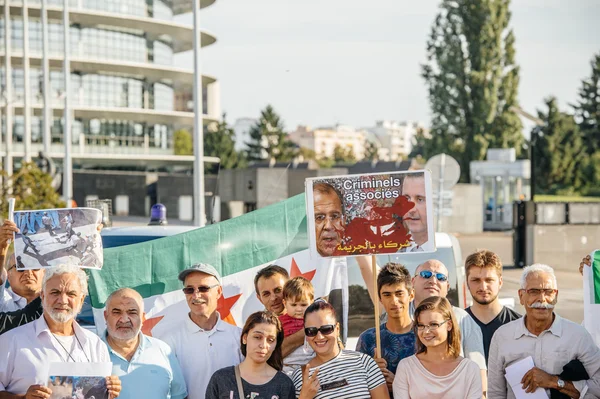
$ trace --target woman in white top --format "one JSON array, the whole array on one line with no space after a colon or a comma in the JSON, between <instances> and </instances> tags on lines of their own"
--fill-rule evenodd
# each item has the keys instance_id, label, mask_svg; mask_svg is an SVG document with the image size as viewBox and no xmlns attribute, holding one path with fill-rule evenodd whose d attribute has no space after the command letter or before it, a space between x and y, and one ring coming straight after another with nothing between
<instances>
[{"instance_id":1,"label":"woman in white top","mask_svg":"<svg viewBox=\"0 0 600 399\"><path fill-rule=\"evenodd\" d=\"M292 376L298 399L326 399L341 398L364 399L389 399L388 389L382 373L373 359L365 354L353 351L341 349L339 337L339 327L334 308L328 303L322 300L317 300L306 309L304 317L306 339L316 355L304 368L295 370Z\"/></svg>"},{"instance_id":2,"label":"woman in white top","mask_svg":"<svg viewBox=\"0 0 600 399\"><path fill-rule=\"evenodd\" d=\"M479 367L476 363L459 355L461 339L459 327L455 319L452 307L446 298L438 297L430 297L421 302L414 313L414 325L417 348L416 354L400 361L393 384L393 391L394 399L439 399L452 398L479 399L483 397L481 377Z\"/></svg>"}]
</instances>

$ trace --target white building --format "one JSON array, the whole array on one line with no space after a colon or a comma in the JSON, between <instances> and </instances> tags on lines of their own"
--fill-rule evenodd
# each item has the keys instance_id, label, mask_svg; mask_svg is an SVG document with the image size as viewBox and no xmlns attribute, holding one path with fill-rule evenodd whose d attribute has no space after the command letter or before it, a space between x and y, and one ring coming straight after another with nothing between
<instances>
[{"instance_id":1,"label":"white building","mask_svg":"<svg viewBox=\"0 0 600 399\"><path fill-rule=\"evenodd\" d=\"M366 140L368 133L362 130L357 130L351 126L341 125L338 124L332 127L321 127L312 129L308 126L299 125L296 130L289 135L290 139L301 147L315 151L317 159L334 157L333 156L336 145L343 148L348 148L352 150L356 159L360 160L364 158Z\"/></svg>"},{"instance_id":2,"label":"white building","mask_svg":"<svg viewBox=\"0 0 600 399\"><path fill-rule=\"evenodd\" d=\"M416 134L419 128L426 129L420 123L408 121L402 122L384 120L382 121L377 121L374 127L363 128L368 132L373 133L381 144L379 155L380 160L389 161L394 161L407 158L412 150L412 144L413 138Z\"/></svg>"},{"instance_id":3,"label":"white building","mask_svg":"<svg viewBox=\"0 0 600 399\"><path fill-rule=\"evenodd\" d=\"M69 12L70 58L70 94L73 167L131 166L138 167L157 167L167 164L192 165L193 157L174 155L173 132L179 129L193 129L194 115L191 105L194 77L192 65L178 66L175 55L193 49L193 26L176 22L176 15L192 12L192 0L71 0ZM40 0L25 2L5 0L0 16L0 73L4 81L0 101L2 132L0 136L0 157L4 158L4 169L12 168L14 159L30 159L46 147L49 156L60 163L64 155L64 96L65 86L63 70L64 51L63 0L47 0L47 15L49 79L48 102L44 104L43 78L43 14ZM218 121L220 117L219 88L216 77L202 75L203 117L205 124ZM202 48L215 43L216 37L202 30L200 38ZM200 0L200 8L208 7L217 0ZM49 123L44 127L44 114Z\"/></svg>"}]
</instances>

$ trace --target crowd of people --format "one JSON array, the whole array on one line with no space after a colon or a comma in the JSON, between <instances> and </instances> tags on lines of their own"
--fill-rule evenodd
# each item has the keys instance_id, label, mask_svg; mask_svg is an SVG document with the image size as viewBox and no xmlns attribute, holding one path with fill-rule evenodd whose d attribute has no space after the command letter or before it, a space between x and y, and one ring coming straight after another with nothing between
<instances>
[{"instance_id":1,"label":"crowd of people","mask_svg":"<svg viewBox=\"0 0 600 399\"><path fill-rule=\"evenodd\" d=\"M466 279L474 304L466 309L454 308L446 298L449 287L446 265L436 260L425 261L411 274L403 265L391 262L378 269L376 299L383 305L380 353L377 349L374 327L361 333L356 348L345 348L341 338L339 320L333 305L315 296L311 283L302 277L290 278L286 269L273 264L260 270L253 281L257 297L265 309L249 316L242 329L223 321L216 307L223 290L221 276L213 266L202 262L189 266L178 275L189 309L188 317L158 338L140 332L145 319L143 298L134 289L122 288L110 294L105 305L106 330L100 337L79 326L75 319L87 293L87 276L77 265L64 265L37 270L17 270L15 257L6 252L16 226L8 221L0 228L0 354L0 398L51 398L46 369L51 362L112 362L112 374L105 379L109 398L213 399L220 398L288 399L369 398L421 399L464 398L515 398L517 391L545 390L550 398L600 397L600 350L584 327L559 316L554 309L558 299L558 285L552 267L537 264L524 268L518 294L525 311L524 317L499 303L498 295L502 284L502 265L498 256L484 249L468 256L465 263ZM515 386L507 383L505 373L512 364L530 356L534 365ZM371 271L371 257L361 257L358 264Z\"/></svg>"}]
</instances>

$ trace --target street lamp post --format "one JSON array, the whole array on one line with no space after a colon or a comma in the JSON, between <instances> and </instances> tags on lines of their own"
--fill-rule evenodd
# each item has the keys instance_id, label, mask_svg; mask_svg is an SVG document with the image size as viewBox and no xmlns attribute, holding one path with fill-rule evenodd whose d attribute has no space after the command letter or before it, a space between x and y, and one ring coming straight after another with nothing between
<instances>
[{"instance_id":1,"label":"street lamp post","mask_svg":"<svg viewBox=\"0 0 600 399\"><path fill-rule=\"evenodd\" d=\"M194 171L193 175L194 185L194 225L201 227L205 225L205 200L204 195L205 191L204 178L203 113L203 97L202 86L201 63L200 9L201 0L193 0L193 42L194 64L194 83L193 87L194 109Z\"/></svg>"}]
</instances>

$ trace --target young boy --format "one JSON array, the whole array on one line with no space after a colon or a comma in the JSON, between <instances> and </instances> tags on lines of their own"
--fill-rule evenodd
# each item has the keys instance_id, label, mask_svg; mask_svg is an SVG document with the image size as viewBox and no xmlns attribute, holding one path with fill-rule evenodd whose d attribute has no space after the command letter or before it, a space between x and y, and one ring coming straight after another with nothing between
<instances>
[{"instance_id":1,"label":"young boy","mask_svg":"<svg viewBox=\"0 0 600 399\"><path fill-rule=\"evenodd\" d=\"M287 337L303 329L304 327L304 313L306 309L314 300L314 289L310 281L302 277L296 277L287 281L283 288L283 301L285 308L285 313L279 316L284 332L284 336ZM291 376L295 369L307 363L314 355L312 349L305 344L295 350L284 359L284 364L283 371L287 374Z\"/></svg>"}]
</instances>

